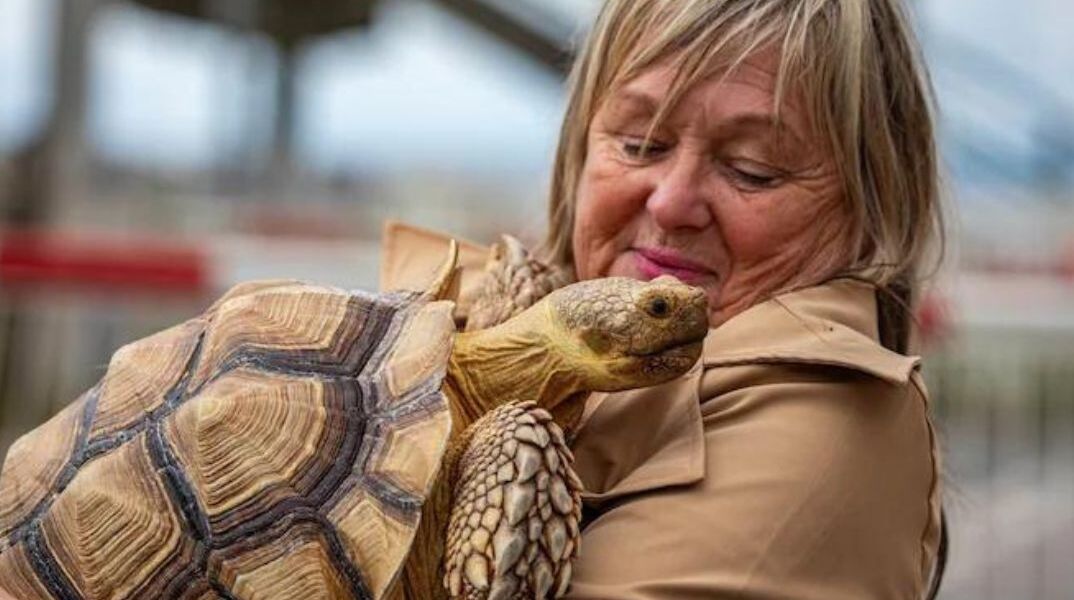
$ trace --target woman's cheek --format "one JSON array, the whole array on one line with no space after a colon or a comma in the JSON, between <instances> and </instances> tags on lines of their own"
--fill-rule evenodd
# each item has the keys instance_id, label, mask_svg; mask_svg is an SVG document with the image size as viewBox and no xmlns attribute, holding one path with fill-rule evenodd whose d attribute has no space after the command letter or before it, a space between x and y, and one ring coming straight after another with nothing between
<instances>
[{"instance_id":1,"label":"woman's cheek","mask_svg":"<svg viewBox=\"0 0 1074 600\"><path fill-rule=\"evenodd\" d=\"M798 244L804 231L808 231L819 215L807 211L798 198L774 192L738 202L728 203L721 216L722 233L734 259L738 261L752 262L785 253L790 249L807 250Z\"/></svg>"},{"instance_id":2,"label":"woman's cheek","mask_svg":"<svg viewBox=\"0 0 1074 600\"><path fill-rule=\"evenodd\" d=\"M603 276L609 263L608 250L609 242L606 225L601 217L599 198L593 195L592 190L580 186L573 237L575 264L580 280Z\"/></svg>"},{"instance_id":3,"label":"woman's cheek","mask_svg":"<svg viewBox=\"0 0 1074 600\"><path fill-rule=\"evenodd\" d=\"M612 272L622 260L621 255L629 249L632 239L633 226L644 207L644 199L635 202L638 192L631 184L629 174L621 172L610 165L587 164L579 184L573 241L576 264L579 277L584 279L617 274Z\"/></svg>"}]
</instances>

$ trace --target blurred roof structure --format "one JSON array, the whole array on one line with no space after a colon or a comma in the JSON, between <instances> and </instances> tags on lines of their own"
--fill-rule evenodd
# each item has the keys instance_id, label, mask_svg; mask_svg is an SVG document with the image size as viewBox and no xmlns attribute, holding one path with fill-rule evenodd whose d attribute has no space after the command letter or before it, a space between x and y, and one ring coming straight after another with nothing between
<instances>
[{"instance_id":1,"label":"blurred roof structure","mask_svg":"<svg viewBox=\"0 0 1074 600\"><path fill-rule=\"evenodd\" d=\"M203 0L133 0L145 7L218 22L231 26L263 32L286 48L308 39L346 29L371 26L379 0L247 0L227 2L207 2ZM438 4L495 35L510 45L525 52L542 64L559 71L566 71L570 61L569 43L573 30L572 23L538 3L513 0L435 0Z\"/></svg>"},{"instance_id":2,"label":"blurred roof structure","mask_svg":"<svg viewBox=\"0 0 1074 600\"><path fill-rule=\"evenodd\" d=\"M304 42L345 30L374 26L379 6L389 3L379 0L132 0L129 4L263 34L279 47L275 81L275 118L271 127L272 158L263 175L274 183L288 182L292 173L295 120L299 98L296 79L298 50ZM19 168L20 173L38 173L26 177L7 212L7 217L20 222L44 221L58 197L64 195L55 182L72 179L62 174L79 171L92 159L84 145L86 122L89 56L92 26L107 6L123 4L106 0L59 2L57 46L52 89L55 100L42 137L23 152L19 161L40 166ZM560 12L546 10L540 3L497 0L428 0L425 4L443 9L488 32L558 75L565 73L570 60L570 43L576 24Z\"/></svg>"},{"instance_id":3,"label":"blurred roof structure","mask_svg":"<svg viewBox=\"0 0 1074 600\"><path fill-rule=\"evenodd\" d=\"M202 0L136 0L136 4L190 17L218 21L231 26L262 31L283 44L290 44L308 37L332 33L341 29L369 25L375 0L247 0L223 2L206 2Z\"/></svg>"}]
</instances>

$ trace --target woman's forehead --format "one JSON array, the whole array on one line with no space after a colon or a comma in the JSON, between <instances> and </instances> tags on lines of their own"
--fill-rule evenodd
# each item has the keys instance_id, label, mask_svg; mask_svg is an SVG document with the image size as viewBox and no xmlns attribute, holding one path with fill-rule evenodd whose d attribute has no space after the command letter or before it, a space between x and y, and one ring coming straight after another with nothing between
<instances>
[{"instance_id":1,"label":"woman's forehead","mask_svg":"<svg viewBox=\"0 0 1074 600\"><path fill-rule=\"evenodd\" d=\"M777 99L779 55L771 50L751 54L730 69L715 70L702 74L687 86L675 105L665 108L678 68L674 61L665 61L652 66L612 89L601 108L609 114L622 118L652 119L664 108L666 124L703 121L712 126L779 130L803 141L809 137L808 117L803 110L798 89Z\"/></svg>"}]
</instances>

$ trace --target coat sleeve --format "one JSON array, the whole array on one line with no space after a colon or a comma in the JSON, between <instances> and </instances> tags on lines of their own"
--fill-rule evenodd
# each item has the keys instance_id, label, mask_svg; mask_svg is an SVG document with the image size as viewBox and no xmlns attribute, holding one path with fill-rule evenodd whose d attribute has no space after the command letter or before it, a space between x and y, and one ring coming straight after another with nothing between
<instances>
[{"instance_id":1,"label":"coat sleeve","mask_svg":"<svg viewBox=\"0 0 1074 600\"><path fill-rule=\"evenodd\" d=\"M585 530L568 597L575 600L708 599L728 598L817 600L920 599L935 552L938 484L933 438L922 389L913 383L898 384L853 371L827 367L754 365L735 367L739 383L729 389L703 391L702 408L705 444L705 477L697 484L628 495L607 504Z\"/></svg>"}]
</instances>

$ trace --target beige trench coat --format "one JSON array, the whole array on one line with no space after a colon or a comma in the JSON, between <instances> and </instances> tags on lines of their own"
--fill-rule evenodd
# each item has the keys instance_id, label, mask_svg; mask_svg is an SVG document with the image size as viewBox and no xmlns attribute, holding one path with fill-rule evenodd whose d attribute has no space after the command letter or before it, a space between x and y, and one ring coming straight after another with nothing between
<instances>
[{"instance_id":1,"label":"beige trench coat","mask_svg":"<svg viewBox=\"0 0 1074 600\"><path fill-rule=\"evenodd\" d=\"M784 295L755 306L709 332L700 363L674 382L635 392L593 395L587 406L585 420L573 446L588 518L568 598L612 600L732 598L816 600L917 599L924 596L937 554L940 518L940 460L917 358L891 353L878 343L875 291L864 283L840 281ZM386 231L381 279L384 287L421 287L445 253L444 237L395 225ZM463 253L464 269L481 265L481 248L469 245Z\"/></svg>"}]
</instances>

